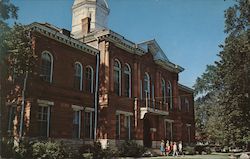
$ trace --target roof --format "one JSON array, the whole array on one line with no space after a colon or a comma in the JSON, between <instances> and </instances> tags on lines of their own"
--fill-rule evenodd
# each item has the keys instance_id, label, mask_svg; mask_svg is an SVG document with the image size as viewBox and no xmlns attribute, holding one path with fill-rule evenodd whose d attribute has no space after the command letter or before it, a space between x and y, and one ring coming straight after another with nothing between
<instances>
[{"instance_id":1,"label":"roof","mask_svg":"<svg viewBox=\"0 0 250 159\"><path fill-rule=\"evenodd\" d=\"M132 53L136 54L140 56L150 53L152 54L155 62L157 64L168 70L178 73L179 73L185 70L180 66L169 61L169 60L166 55L160 47L156 40L151 40L140 43L135 43L127 39L121 35L109 29L103 29L101 30L96 30L88 34L83 37L83 42L88 43L94 41L98 38L99 39L104 39L113 42L116 46L121 48L131 53Z\"/></svg>"},{"instance_id":2,"label":"roof","mask_svg":"<svg viewBox=\"0 0 250 159\"><path fill-rule=\"evenodd\" d=\"M61 29L48 23L42 23L34 22L27 26L32 29L30 30L36 31L40 33L45 36L60 42L65 44L71 47L73 47L77 49L93 55L98 54L99 52L99 50L84 43L70 36L70 33L68 36L64 34L63 35L63 30L65 30L66 29Z\"/></svg>"},{"instance_id":3,"label":"roof","mask_svg":"<svg viewBox=\"0 0 250 159\"><path fill-rule=\"evenodd\" d=\"M179 88L185 91L187 91L191 93L194 93L194 89L191 88L181 84L178 84Z\"/></svg>"}]
</instances>

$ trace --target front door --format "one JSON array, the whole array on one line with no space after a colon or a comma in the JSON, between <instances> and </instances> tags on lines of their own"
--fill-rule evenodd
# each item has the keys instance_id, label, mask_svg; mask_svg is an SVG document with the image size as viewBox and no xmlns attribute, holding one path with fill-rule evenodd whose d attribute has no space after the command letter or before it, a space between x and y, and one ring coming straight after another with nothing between
<instances>
[{"instance_id":1,"label":"front door","mask_svg":"<svg viewBox=\"0 0 250 159\"><path fill-rule=\"evenodd\" d=\"M151 148L152 146L152 142L150 134L150 123L148 117L147 119L147 115L146 114L143 120L143 142L145 147Z\"/></svg>"}]
</instances>

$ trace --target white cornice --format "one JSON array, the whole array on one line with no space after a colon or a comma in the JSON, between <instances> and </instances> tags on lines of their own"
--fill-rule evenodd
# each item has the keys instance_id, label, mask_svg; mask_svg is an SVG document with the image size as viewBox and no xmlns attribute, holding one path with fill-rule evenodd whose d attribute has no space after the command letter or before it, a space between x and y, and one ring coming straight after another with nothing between
<instances>
[{"instance_id":1,"label":"white cornice","mask_svg":"<svg viewBox=\"0 0 250 159\"><path fill-rule=\"evenodd\" d=\"M36 22L33 23L28 26L30 27L32 31L36 31L45 36L50 38L67 45L69 46L77 49L90 54L95 55L99 53L99 50L96 49L83 43L82 42L71 37L65 35L61 33L55 29L52 28L41 24Z\"/></svg>"},{"instance_id":2,"label":"white cornice","mask_svg":"<svg viewBox=\"0 0 250 159\"><path fill-rule=\"evenodd\" d=\"M189 93L194 93L194 90L193 89L188 87L181 84L178 84L178 87L183 90L186 91L191 92Z\"/></svg>"}]
</instances>

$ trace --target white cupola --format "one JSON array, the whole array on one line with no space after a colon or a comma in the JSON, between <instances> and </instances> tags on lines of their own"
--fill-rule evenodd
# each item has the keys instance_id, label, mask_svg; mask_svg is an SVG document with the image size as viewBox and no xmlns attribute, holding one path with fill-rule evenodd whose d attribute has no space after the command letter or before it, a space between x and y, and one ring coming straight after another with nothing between
<instances>
[{"instance_id":1,"label":"white cupola","mask_svg":"<svg viewBox=\"0 0 250 159\"><path fill-rule=\"evenodd\" d=\"M92 31L107 28L107 23L109 12L108 4L107 4L106 0L75 0L73 4L72 11L72 34L73 34L75 38L81 38L86 34Z\"/></svg>"}]
</instances>

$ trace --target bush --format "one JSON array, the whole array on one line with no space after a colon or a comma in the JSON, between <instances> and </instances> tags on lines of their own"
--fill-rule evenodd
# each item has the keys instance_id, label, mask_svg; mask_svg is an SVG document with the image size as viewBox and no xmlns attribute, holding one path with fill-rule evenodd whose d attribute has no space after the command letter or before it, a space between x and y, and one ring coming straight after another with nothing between
<instances>
[{"instance_id":1,"label":"bush","mask_svg":"<svg viewBox=\"0 0 250 159\"><path fill-rule=\"evenodd\" d=\"M132 141L126 141L123 143L118 147L119 155L123 157L140 157L146 152L146 148L142 146L137 144L136 142Z\"/></svg>"},{"instance_id":2,"label":"bush","mask_svg":"<svg viewBox=\"0 0 250 159\"><path fill-rule=\"evenodd\" d=\"M94 158L95 159L109 159L113 157L117 157L118 155L118 153L114 150L110 149L109 147L105 149L102 149L100 142L94 142L94 145L90 145L88 144L82 145L79 149L79 153L83 158L88 159Z\"/></svg>"},{"instance_id":3,"label":"bush","mask_svg":"<svg viewBox=\"0 0 250 159\"><path fill-rule=\"evenodd\" d=\"M3 139L2 142L2 146L1 144L2 148L2 157L5 158L10 158L14 157L15 151L13 150L14 144L13 140L9 139Z\"/></svg>"},{"instance_id":4,"label":"bush","mask_svg":"<svg viewBox=\"0 0 250 159\"><path fill-rule=\"evenodd\" d=\"M195 153L195 147L191 146L187 146L183 148L185 149L183 150L186 155L194 155Z\"/></svg>"},{"instance_id":5,"label":"bush","mask_svg":"<svg viewBox=\"0 0 250 159\"><path fill-rule=\"evenodd\" d=\"M60 143L54 142L48 141L50 142L38 142L32 145L33 153L33 157L37 158L38 159L62 159L66 157L68 157L67 156L66 152L64 148Z\"/></svg>"},{"instance_id":6,"label":"bush","mask_svg":"<svg viewBox=\"0 0 250 159\"><path fill-rule=\"evenodd\" d=\"M34 143L34 142L27 140L21 140L19 144L19 146L14 147L15 155L14 155L16 159L31 159L32 157L32 146Z\"/></svg>"}]
</instances>

